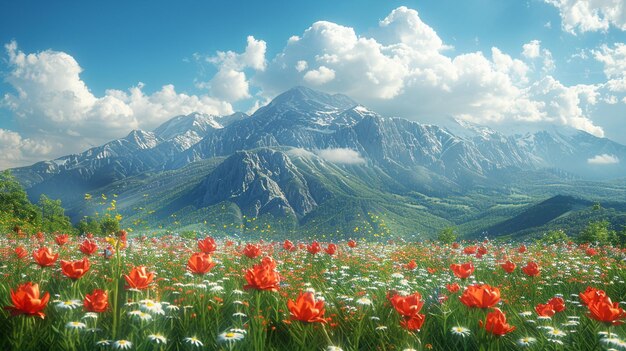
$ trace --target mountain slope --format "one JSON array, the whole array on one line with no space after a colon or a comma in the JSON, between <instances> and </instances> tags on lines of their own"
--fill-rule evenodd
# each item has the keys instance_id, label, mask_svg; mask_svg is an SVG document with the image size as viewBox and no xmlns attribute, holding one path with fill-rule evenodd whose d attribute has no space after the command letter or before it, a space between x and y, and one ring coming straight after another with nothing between
<instances>
[{"instance_id":1,"label":"mountain slope","mask_svg":"<svg viewBox=\"0 0 626 351\"><path fill-rule=\"evenodd\" d=\"M118 209L124 217L123 224L140 228L171 228L192 227L198 229L242 233L253 228L247 221L253 219L253 224L309 235L331 234L344 236L354 232L356 226L365 232L352 235L356 237L377 234L385 228L392 228L395 234L404 236L421 232L428 236L439 228L451 224L447 220L429 214L425 207L406 205L407 197L386 193L388 176L380 170L373 170L365 165L343 166L330 163L313 154L302 156L292 149L286 148L274 149L260 148L237 153L227 158L216 158L193 163L176 170L133 176L98 189L95 194L117 194ZM102 209L105 204L98 206L91 200L82 199L74 204L75 208ZM358 174L369 173L367 179ZM382 218L386 224L381 225ZM379 219L373 218L376 213Z\"/></svg>"}]
</instances>

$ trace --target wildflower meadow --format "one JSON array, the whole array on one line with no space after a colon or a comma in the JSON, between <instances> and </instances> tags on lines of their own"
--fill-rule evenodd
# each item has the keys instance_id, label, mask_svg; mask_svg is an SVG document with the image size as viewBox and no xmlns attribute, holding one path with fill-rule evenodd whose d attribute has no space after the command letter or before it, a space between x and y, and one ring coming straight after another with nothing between
<instances>
[{"instance_id":1,"label":"wildflower meadow","mask_svg":"<svg viewBox=\"0 0 626 351\"><path fill-rule=\"evenodd\" d=\"M0 239L0 334L0 350L455 350L626 350L625 310L622 300L626 299L625 252L617 247L597 247L567 243L548 246L536 243L464 242L445 244L434 242L368 242L363 240L339 242L243 241L200 235L195 239L170 235L158 237L128 237L124 231L106 238L44 234L11 234Z\"/></svg>"}]
</instances>

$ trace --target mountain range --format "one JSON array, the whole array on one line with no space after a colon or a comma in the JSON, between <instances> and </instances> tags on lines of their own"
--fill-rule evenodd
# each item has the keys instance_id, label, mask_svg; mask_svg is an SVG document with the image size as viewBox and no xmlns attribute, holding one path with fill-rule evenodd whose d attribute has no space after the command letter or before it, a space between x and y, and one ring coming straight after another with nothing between
<instances>
[{"instance_id":1,"label":"mountain range","mask_svg":"<svg viewBox=\"0 0 626 351\"><path fill-rule=\"evenodd\" d=\"M61 200L73 220L102 211L105 205L84 199L86 193L114 197L126 225L142 228L196 229L242 233L252 230L298 233L305 235L367 236L373 235L430 236L445 226L455 225L467 233L514 234L504 223L550 197L564 195L595 202L609 201L621 214L621 200L626 199L626 146L582 131L562 127L530 133L506 135L490 128L452 119L444 126L424 124L400 118L382 116L342 94L332 95L302 87L296 87L280 95L250 116L240 112L227 116L213 116L196 113L171 119L152 131L133 130L125 137L82 152L11 170L34 200L42 193Z\"/></svg>"}]
</instances>

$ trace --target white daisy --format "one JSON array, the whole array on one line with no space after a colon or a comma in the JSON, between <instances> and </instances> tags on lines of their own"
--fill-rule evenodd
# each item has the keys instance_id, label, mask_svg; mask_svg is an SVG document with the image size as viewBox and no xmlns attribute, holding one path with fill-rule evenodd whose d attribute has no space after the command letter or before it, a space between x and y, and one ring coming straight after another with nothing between
<instances>
[{"instance_id":1,"label":"white daisy","mask_svg":"<svg viewBox=\"0 0 626 351\"><path fill-rule=\"evenodd\" d=\"M110 340L103 339L96 342L97 347L98 346L108 346L112 343L111 342Z\"/></svg>"},{"instance_id":2,"label":"white daisy","mask_svg":"<svg viewBox=\"0 0 626 351\"><path fill-rule=\"evenodd\" d=\"M217 337L218 342L235 342L243 339L246 336L242 333L238 332L232 331L222 333L218 335L218 339Z\"/></svg>"},{"instance_id":3,"label":"white daisy","mask_svg":"<svg viewBox=\"0 0 626 351\"><path fill-rule=\"evenodd\" d=\"M563 337L567 335L567 333L559 329L553 328L547 332L548 337L554 338L558 338Z\"/></svg>"},{"instance_id":4,"label":"white daisy","mask_svg":"<svg viewBox=\"0 0 626 351\"><path fill-rule=\"evenodd\" d=\"M203 344L197 337L193 336L194 337L187 337L183 339L186 343L190 344L197 347L202 347L203 345Z\"/></svg>"},{"instance_id":5,"label":"white daisy","mask_svg":"<svg viewBox=\"0 0 626 351\"><path fill-rule=\"evenodd\" d=\"M370 299L366 297L362 297L356 300L356 302L357 304L365 306L369 306L373 304L372 303L371 299Z\"/></svg>"},{"instance_id":6,"label":"white daisy","mask_svg":"<svg viewBox=\"0 0 626 351\"><path fill-rule=\"evenodd\" d=\"M567 322L563 323L562 322L562 326L566 327L573 326L577 326L579 325L579 321L575 320L568 320Z\"/></svg>"},{"instance_id":7,"label":"white daisy","mask_svg":"<svg viewBox=\"0 0 626 351\"><path fill-rule=\"evenodd\" d=\"M463 337L470 335L470 330L467 328L459 326L454 326L456 327L452 327L451 330L452 334Z\"/></svg>"},{"instance_id":8,"label":"white daisy","mask_svg":"<svg viewBox=\"0 0 626 351\"><path fill-rule=\"evenodd\" d=\"M517 342L518 345L524 347L529 346L536 342L537 340L533 337L527 337L520 338Z\"/></svg>"},{"instance_id":9,"label":"white daisy","mask_svg":"<svg viewBox=\"0 0 626 351\"><path fill-rule=\"evenodd\" d=\"M113 348L121 350L126 350L132 348L133 345L131 341L125 340L118 340L113 343Z\"/></svg>"},{"instance_id":10,"label":"white daisy","mask_svg":"<svg viewBox=\"0 0 626 351\"><path fill-rule=\"evenodd\" d=\"M148 313L137 310L136 310L128 313L129 316L134 317L139 320L147 322L152 320L152 316Z\"/></svg>"},{"instance_id":11,"label":"white daisy","mask_svg":"<svg viewBox=\"0 0 626 351\"><path fill-rule=\"evenodd\" d=\"M71 321L67 323L66 323L65 327L68 329L84 329L86 328L86 324L81 322L75 321Z\"/></svg>"},{"instance_id":12,"label":"white daisy","mask_svg":"<svg viewBox=\"0 0 626 351\"><path fill-rule=\"evenodd\" d=\"M221 292L225 289L221 286L214 286L209 290L212 292Z\"/></svg>"},{"instance_id":13,"label":"white daisy","mask_svg":"<svg viewBox=\"0 0 626 351\"><path fill-rule=\"evenodd\" d=\"M142 311L147 312L153 314L160 314L160 315L164 314L164 311L161 303L153 301L154 300L144 300L140 301L140 306L139 306Z\"/></svg>"},{"instance_id":14,"label":"white daisy","mask_svg":"<svg viewBox=\"0 0 626 351\"><path fill-rule=\"evenodd\" d=\"M74 309L78 307L82 306L82 301L73 299L75 300L70 300L60 301L56 304L56 308L59 309L63 310Z\"/></svg>"},{"instance_id":15,"label":"white daisy","mask_svg":"<svg viewBox=\"0 0 626 351\"><path fill-rule=\"evenodd\" d=\"M152 334L148 335L149 340L157 344L166 344L167 342L167 338L161 334L159 333L155 334Z\"/></svg>"}]
</instances>

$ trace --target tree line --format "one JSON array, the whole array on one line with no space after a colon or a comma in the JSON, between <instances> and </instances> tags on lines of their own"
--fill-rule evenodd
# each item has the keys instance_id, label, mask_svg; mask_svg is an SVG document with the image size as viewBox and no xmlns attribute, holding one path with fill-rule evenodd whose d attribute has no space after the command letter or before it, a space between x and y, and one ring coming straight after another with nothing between
<instances>
[{"instance_id":1,"label":"tree line","mask_svg":"<svg viewBox=\"0 0 626 351\"><path fill-rule=\"evenodd\" d=\"M0 172L0 229L3 233L12 232L20 232L33 233L39 231L49 233L60 232L58 233L79 234L90 233L97 235L113 233L119 230L119 223L114 217L106 216L101 218L87 217L80 220L76 225L72 224L71 219L67 216L60 200L52 199L42 193L37 203L32 203L29 199L25 190L9 170Z\"/></svg>"}]
</instances>

